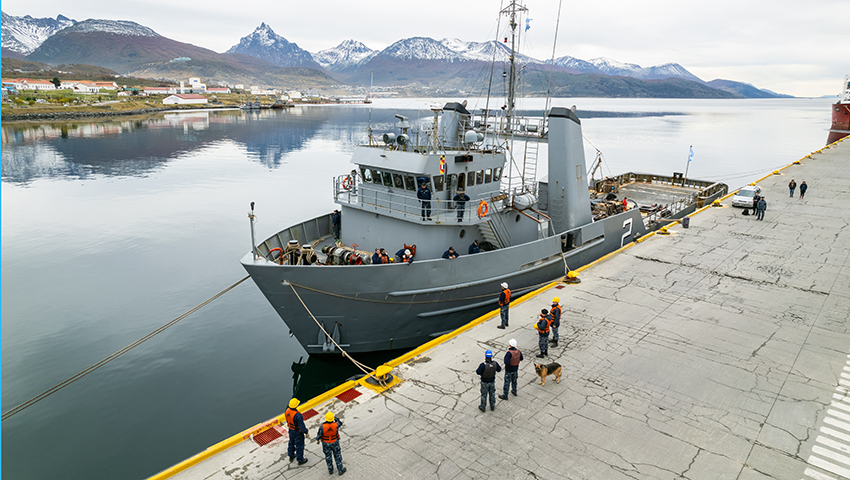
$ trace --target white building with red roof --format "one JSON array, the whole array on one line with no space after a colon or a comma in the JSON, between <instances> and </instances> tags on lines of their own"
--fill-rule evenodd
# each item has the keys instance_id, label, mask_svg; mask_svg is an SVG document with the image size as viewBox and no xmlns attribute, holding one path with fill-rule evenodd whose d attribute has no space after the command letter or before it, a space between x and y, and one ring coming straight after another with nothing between
<instances>
[{"instance_id":1,"label":"white building with red roof","mask_svg":"<svg viewBox=\"0 0 850 480\"><path fill-rule=\"evenodd\" d=\"M208 102L207 98L201 95L197 94L175 94L167 97L163 99L163 104L207 104Z\"/></svg>"}]
</instances>

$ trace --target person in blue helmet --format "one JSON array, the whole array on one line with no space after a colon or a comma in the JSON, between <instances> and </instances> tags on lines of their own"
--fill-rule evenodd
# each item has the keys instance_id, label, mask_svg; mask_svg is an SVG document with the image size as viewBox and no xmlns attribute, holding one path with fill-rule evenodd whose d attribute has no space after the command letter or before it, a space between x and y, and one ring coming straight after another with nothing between
<instances>
[{"instance_id":1,"label":"person in blue helmet","mask_svg":"<svg viewBox=\"0 0 850 480\"><path fill-rule=\"evenodd\" d=\"M488 349L485 353L485 361L480 364L476 372L480 377L481 385L480 389L481 397L481 401L479 408L482 412L486 411L486 405L488 396L491 411L495 409L495 374L501 371L501 367L497 362L493 360L493 352Z\"/></svg>"}]
</instances>

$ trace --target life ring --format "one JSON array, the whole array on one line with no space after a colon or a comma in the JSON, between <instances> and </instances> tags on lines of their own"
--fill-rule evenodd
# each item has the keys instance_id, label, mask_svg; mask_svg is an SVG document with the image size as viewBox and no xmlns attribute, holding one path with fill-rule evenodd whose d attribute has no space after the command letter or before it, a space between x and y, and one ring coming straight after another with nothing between
<instances>
[{"instance_id":1,"label":"life ring","mask_svg":"<svg viewBox=\"0 0 850 480\"><path fill-rule=\"evenodd\" d=\"M485 216L486 216L489 210L489 206L487 202L485 200L481 200L479 204L477 212L480 219L481 218Z\"/></svg>"},{"instance_id":2,"label":"life ring","mask_svg":"<svg viewBox=\"0 0 850 480\"><path fill-rule=\"evenodd\" d=\"M349 176L348 176L343 180L342 185L345 190L350 190L352 186L353 182L351 177Z\"/></svg>"},{"instance_id":3,"label":"life ring","mask_svg":"<svg viewBox=\"0 0 850 480\"><path fill-rule=\"evenodd\" d=\"M278 252L279 250L280 254L278 257L278 261L279 259L282 266L283 256L283 250L280 248L275 247L277 248L274 248L269 251L269 255L272 256L272 261L276 260L275 259L273 255L273 252L277 250Z\"/></svg>"}]
</instances>

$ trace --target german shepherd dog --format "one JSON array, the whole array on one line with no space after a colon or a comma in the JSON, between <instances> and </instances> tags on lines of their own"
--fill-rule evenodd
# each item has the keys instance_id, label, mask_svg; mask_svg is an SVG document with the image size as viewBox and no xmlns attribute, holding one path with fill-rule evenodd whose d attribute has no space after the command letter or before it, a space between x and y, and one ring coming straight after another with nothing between
<instances>
[{"instance_id":1,"label":"german shepherd dog","mask_svg":"<svg viewBox=\"0 0 850 480\"><path fill-rule=\"evenodd\" d=\"M545 385L546 377L549 375L555 375L556 383L560 383L562 369L561 365L555 362L544 365L538 364L534 364L535 370L540 379L540 385Z\"/></svg>"}]
</instances>

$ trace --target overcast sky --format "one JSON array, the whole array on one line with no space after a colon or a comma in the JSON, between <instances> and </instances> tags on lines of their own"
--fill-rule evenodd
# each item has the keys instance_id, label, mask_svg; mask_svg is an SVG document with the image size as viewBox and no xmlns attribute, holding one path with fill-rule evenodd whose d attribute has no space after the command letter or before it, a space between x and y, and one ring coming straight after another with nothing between
<instances>
[{"instance_id":1,"label":"overcast sky","mask_svg":"<svg viewBox=\"0 0 850 480\"><path fill-rule=\"evenodd\" d=\"M646 67L670 62L678 63L705 81L720 78L746 82L781 93L799 96L838 95L843 77L850 73L850 35L847 23L848 0L721 0L717 1L647 0L603 0L599 1L563 2L555 56L568 55L586 60L601 56ZM425 36L437 39L452 37L467 41L485 41L496 37L497 13L503 0L431 0L420 2L325 0L317 3L280 0L255 0L245 4L229 1L182 2L151 0L139 3L4 0L2 10L13 16L54 17L59 14L78 20L93 18L135 21L171 39L224 52L264 21L278 34L312 52L333 47L347 39L357 39L373 49L382 49L402 38ZM531 23L522 52L543 60L551 57L558 7L557 0L526 0Z\"/></svg>"}]
</instances>

